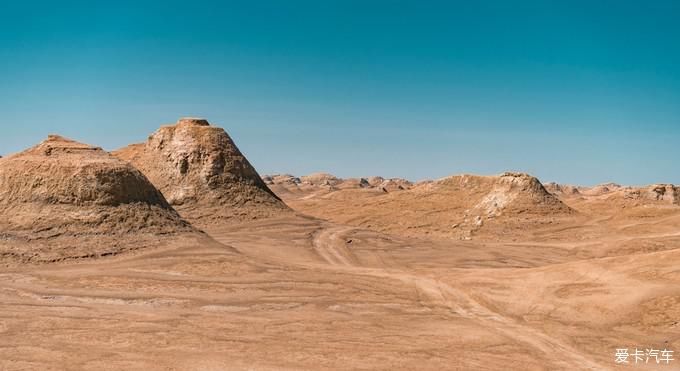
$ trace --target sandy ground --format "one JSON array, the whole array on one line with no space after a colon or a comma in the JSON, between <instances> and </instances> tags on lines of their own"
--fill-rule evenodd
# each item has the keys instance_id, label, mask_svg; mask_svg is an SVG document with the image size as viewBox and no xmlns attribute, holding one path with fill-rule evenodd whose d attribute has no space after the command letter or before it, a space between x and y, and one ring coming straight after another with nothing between
<instances>
[{"instance_id":1,"label":"sandy ground","mask_svg":"<svg viewBox=\"0 0 680 371\"><path fill-rule=\"evenodd\" d=\"M213 228L203 236L186 237L148 252L96 260L5 269L0 274L0 370L41 369L154 370L419 369L485 370L680 369L680 361L619 366L614 361L616 348L680 349L680 212L674 209L654 217L617 217L614 213L585 216L570 225L558 225L528 232L525 241L466 241L417 238L392 235L300 215Z\"/></svg>"}]
</instances>

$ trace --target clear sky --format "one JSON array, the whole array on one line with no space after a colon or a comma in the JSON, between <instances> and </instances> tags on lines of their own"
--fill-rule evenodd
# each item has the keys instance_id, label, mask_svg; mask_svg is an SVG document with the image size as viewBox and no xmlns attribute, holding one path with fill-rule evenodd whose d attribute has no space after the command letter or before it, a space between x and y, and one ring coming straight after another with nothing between
<instances>
[{"instance_id":1,"label":"clear sky","mask_svg":"<svg viewBox=\"0 0 680 371\"><path fill-rule=\"evenodd\" d=\"M545 181L586 184L610 181L631 184L680 181L680 1L295 1L82 1L0 1L0 155L15 152L42 140L48 133L57 133L109 149L144 140L159 125L176 121L181 116L202 116L226 129L260 173L285 172L299 174L325 170L344 177L375 175L407 177L414 180L463 173L494 174L509 170L530 172Z\"/></svg>"}]
</instances>

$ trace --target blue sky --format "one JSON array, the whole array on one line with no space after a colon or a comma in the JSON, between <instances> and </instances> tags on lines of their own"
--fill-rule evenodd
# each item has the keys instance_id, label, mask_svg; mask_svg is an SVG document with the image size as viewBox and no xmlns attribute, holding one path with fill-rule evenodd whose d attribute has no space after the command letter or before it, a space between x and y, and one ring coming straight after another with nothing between
<instances>
[{"instance_id":1,"label":"blue sky","mask_svg":"<svg viewBox=\"0 0 680 371\"><path fill-rule=\"evenodd\" d=\"M493 174L511 170L530 172L545 181L586 184L613 181L628 184L680 181L680 1L294 1L220 2L172 1L60 2L0 2L0 154L14 153L39 141L49 133L58 133L109 149L144 140L153 130L182 116L202 116L227 130L260 173L329 171L341 176L383 175L422 179L461 173Z\"/></svg>"}]
</instances>

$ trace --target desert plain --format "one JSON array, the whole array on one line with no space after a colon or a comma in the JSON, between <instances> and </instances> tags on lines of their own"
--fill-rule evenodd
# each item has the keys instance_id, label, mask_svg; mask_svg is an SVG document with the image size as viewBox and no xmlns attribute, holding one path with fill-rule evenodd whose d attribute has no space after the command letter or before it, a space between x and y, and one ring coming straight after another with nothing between
<instances>
[{"instance_id":1,"label":"desert plain","mask_svg":"<svg viewBox=\"0 0 680 371\"><path fill-rule=\"evenodd\" d=\"M607 183L593 187L546 183L528 174L509 172L493 176L457 175L422 182L376 176L343 179L322 172L305 176L258 173L223 129L202 119L186 118L160 128L145 141L111 152L54 134L23 152L0 158L0 370L547 370L680 369L680 360L661 361L643 354L641 362L616 363L617 349L680 351L680 188L668 183L634 187Z\"/></svg>"}]
</instances>

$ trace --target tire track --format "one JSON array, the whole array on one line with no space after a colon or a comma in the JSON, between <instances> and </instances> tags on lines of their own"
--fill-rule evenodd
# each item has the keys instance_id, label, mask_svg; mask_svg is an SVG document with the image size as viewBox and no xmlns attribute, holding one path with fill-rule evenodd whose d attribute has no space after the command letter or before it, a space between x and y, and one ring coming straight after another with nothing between
<instances>
[{"instance_id":1,"label":"tire track","mask_svg":"<svg viewBox=\"0 0 680 371\"><path fill-rule=\"evenodd\" d=\"M433 302L444 306L457 315L477 322L488 328L492 328L507 337L529 346L544 355L547 359L552 360L554 367L561 369L574 369L603 370L610 369L582 355L580 351L545 333L507 317L488 308L472 298L463 291L434 278L417 275L399 270L361 267L356 257L346 246L345 237L357 228L341 226L329 226L316 233L312 241L313 246L318 255L332 267L344 271L401 281L409 285L413 285Z\"/></svg>"}]
</instances>

